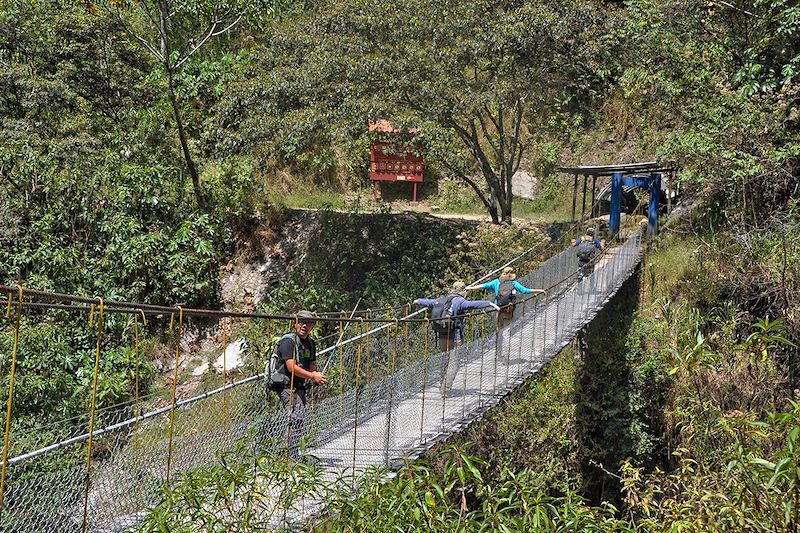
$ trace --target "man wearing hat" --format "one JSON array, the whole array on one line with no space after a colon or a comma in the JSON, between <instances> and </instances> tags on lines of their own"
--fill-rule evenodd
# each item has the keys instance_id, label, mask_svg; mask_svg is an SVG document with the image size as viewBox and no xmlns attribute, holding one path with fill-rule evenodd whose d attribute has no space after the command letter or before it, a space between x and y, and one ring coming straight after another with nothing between
<instances>
[{"instance_id":1,"label":"man wearing hat","mask_svg":"<svg viewBox=\"0 0 800 533\"><path fill-rule=\"evenodd\" d=\"M437 299L421 298L414 301L417 305L433 309L433 314L437 313L437 309L444 308L445 312L443 316L454 317L449 319L446 327L433 328L437 334L439 350L448 354L446 365L441 387L443 398L452 387L458 368L457 348L461 345L464 338L464 315L471 310L493 307L499 309L497 305L488 301L478 300L474 301L466 300L466 284L462 281L456 281L449 293Z\"/></svg>"},{"instance_id":2,"label":"man wearing hat","mask_svg":"<svg viewBox=\"0 0 800 533\"><path fill-rule=\"evenodd\" d=\"M306 396L307 390L312 384L323 385L327 384L327 377L318 371L316 361L316 345L310 334L316 324L316 316L308 310L301 310L295 316L294 332L286 335L280 340L276 351L284 363L284 367L281 371L289 377L289 384L277 391L283 404L289 414L292 427L291 432L291 444L296 445L305 432L306 404Z\"/></svg>"},{"instance_id":3,"label":"man wearing hat","mask_svg":"<svg viewBox=\"0 0 800 533\"><path fill-rule=\"evenodd\" d=\"M477 290L482 289L494 292L494 303L500 308L496 316L497 354L503 356L503 342L505 333L502 330L512 323L515 302L517 293L525 294L540 293L545 293L546 291L542 289L531 289L516 281L516 276L515 269L510 266L506 266L499 277L491 281L466 287L467 290Z\"/></svg>"}]
</instances>

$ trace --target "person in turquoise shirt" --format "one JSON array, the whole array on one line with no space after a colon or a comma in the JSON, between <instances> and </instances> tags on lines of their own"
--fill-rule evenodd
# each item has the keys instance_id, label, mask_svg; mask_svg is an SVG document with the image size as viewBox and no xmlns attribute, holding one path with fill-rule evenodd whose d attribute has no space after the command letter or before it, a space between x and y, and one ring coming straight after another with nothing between
<instances>
[{"instance_id":1,"label":"person in turquoise shirt","mask_svg":"<svg viewBox=\"0 0 800 533\"><path fill-rule=\"evenodd\" d=\"M526 294L543 293L547 292L542 289L532 289L524 286L516 280L515 268L507 266L498 278L488 282L468 286L467 290L478 290L482 289L494 292L494 302L499 308L496 317L497 355L505 355L506 361L508 358L508 354L503 354L503 338L507 333L502 331L512 322L515 302L517 293Z\"/></svg>"}]
</instances>

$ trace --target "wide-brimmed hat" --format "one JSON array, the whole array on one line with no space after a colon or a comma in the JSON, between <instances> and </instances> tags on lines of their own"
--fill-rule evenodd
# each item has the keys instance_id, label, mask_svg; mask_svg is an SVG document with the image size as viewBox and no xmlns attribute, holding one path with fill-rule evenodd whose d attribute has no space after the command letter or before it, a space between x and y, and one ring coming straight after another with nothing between
<instances>
[{"instance_id":1,"label":"wide-brimmed hat","mask_svg":"<svg viewBox=\"0 0 800 533\"><path fill-rule=\"evenodd\" d=\"M318 318L313 312L306 310L299 310L295 315L298 322L311 323L316 323Z\"/></svg>"},{"instance_id":2,"label":"wide-brimmed hat","mask_svg":"<svg viewBox=\"0 0 800 533\"><path fill-rule=\"evenodd\" d=\"M503 270L499 278L503 281L510 281L515 280L516 276L514 267L508 266L503 269Z\"/></svg>"},{"instance_id":3,"label":"wide-brimmed hat","mask_svg":"<svg viewBox=\"0 0 800 533\"><path fill-rule=\"evenodd\" d=\"M459 281L454 282L453 286L452 287L452 294L461 295L459 296L465 297L466 293L466 286L464 282L459 280Z\"/></svg>"}]
</instances>

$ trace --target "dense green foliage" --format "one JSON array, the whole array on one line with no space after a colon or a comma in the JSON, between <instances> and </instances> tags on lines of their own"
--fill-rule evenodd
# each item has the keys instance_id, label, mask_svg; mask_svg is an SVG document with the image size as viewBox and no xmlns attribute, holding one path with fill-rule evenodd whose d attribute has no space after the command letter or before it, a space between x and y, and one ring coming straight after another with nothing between
<instances>
[{"instance_id":1,"label":"dense green foliage","mask_svg":"<svg viewBox=\"0 0 800 533\"><path fill-rule=\"evenodd\" d=\"M324 481L321 468L311 460L298 462L282 457L262 456L254 460L243 446L238 452L220 458L220 464L210 469L189 472L171 488L165 489L164 501L151 511L140 530L144 532L235 531L247 532L274 528L292 508L298 498L308 496L323 498L333 514L320 520L308 530L329 532L376 531L553 531L634 531L633 527L614 517L615 509L609 505L599 508L590 507L581 497L553 498L539 490L531 481L537 474L528 470L514 472L504 468L501 476L486 477L484 461L460 448L449 448L442 453L443 468L439 471L422 462L413 463L402 469L394 479L387 481L386 472L379 470L369 472L362 481L364 490L361 496L352 499L352 480L347 477L330 482Z\"/></svg>"},{"instance_id":2,"label":"dense green foliage","mask_svg":"<svg viewBox=\"0 0 800 533\"><path fill-rule=\"evenodd\" d=\"M314 149L345 133L345 144L362 153L370 137L363 130L364 120L386 118L405 132L395 150L424 151L446 174L458 177L478 197L494 221L511 219L511 178L551 125L574 120L604 85L608 57L616 53L612 42L598 43L612 34L616 19L597 6L572 4L462 1L406 1L387 7L382 1L325 2L300 23L277 36L274 41L252 49L245 82L237 83L222 104L223 127L244 147L253 148L274 141L280 159L295 159L300 150ZM312 158L299 158L321 169L333 165L331 155L319 147ZM264 128L263 117L270 117Z\"/></svg>"},{"instance_id":3,"label":"dense green foliage","mask_svg":"<svg viewBox=\"0 0 800 533\"><path fill-rule=\"evenodd\" d=\"M789 0L630 0L624 3L535 0L500 2L407 0L390 4L368 0L301 2L181 2L165 16L160 3L9 1L0 15L0 282L56 291L147 302L217 305L218 266L252 238L258 224L281 213L268 205L284 193L360 191L367 184L368 120L388 117L404 129L398 145L426 151L429 182L446 175L468 183L462 190L439 190L439 199L477 197L495 219L511 216L510 178L518 165L541 177L543 203L559 193L556 167L561 163L609 163L632 158L674 160L682 193L699 207L667 228L670 237L656 245L642 268L638 303L591 327L576 346L581 359L566 355L472 437L479 460L451 451L427 465L416 465L363 498L336 503L359 527L330 519L331 531L389 526L405 530L495 528L562 528L682 530L797 530L797 413L800 264L800 8ZM311 256L305 271L289 272L264 305L272 311L290 307L347 308L362 295L374 306L400 303L439 288L525 246L514 231L411 230L376 224L383 239L367 239L356 222L321 228L316 241L340 253ZM96 338L85 318L56 314L24 320L15 422L24 426L85 412ZM100 378L101 407L131 399L131 321L108 317ZM163 528L175 516L194 516L184 496L205 486L227 487L233 471L244 486L256 486L252 471L222 468L208 478L188 476L168 497L182 509L160 507L152 519ZM2 319L2 390L7 388L12 319ZM196 38L216 20L230 29L206 40ZM613 501L614 507L590 507L576 498L578 493L595 502ZM154 29L154 20L168 15L168 36ZM145 364L143 382L153 373Z\"/></svg>"}]
</instances>

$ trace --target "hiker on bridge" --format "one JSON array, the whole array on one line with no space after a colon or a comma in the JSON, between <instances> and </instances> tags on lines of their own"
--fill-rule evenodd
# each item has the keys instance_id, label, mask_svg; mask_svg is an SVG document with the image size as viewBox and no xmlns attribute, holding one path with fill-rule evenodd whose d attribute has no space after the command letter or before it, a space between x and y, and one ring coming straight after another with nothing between
<instances>
[{"instance_id":1,"label":"hiker on bridge","mask_svg":"<svg viewBox=\"0 0 800 533\"><path fill-rule=\"evenodd\" d=\"M289 416L289 447L296 447L306 432L306 399L307 391L313 384L325 385L329 379L318 370L316 360L316 343L310 335L316 324L316 316L308 310L301 310L296 315L294 331L286 334L281 338L271 361L268 379L270 388L278 394Z\"/></svg>"},{"instance_id":2,"label":"hiker on bridge","mask_svg":"<svg viewBox=\"0 0 800 533\"><path fill-rule=\"evenodd\" d=\"M595 237L595 229L590 227L586 231L584 235L571 241L572 245L576 250L576 254L578 259L577 280L580 282L586 277L592 274L596 261L596 254L597 250L604 251L606 243L604 239L598 241Z\"/></svg>"},{"instance_id":3,"label":"hiker on bridge","mask_svg":"<svg viewBox=\"0 0 800 533\"><path fill-rule=\"evenodd\" d=\"M466 299L466 284L461 281L456 281L449 293L436 299L422 298L413 301L417 305L431 309L431 324L437 336L439 350L447 355L446 363L441 385L442 397L446 396L453 385L458 368L458 348L462 343L465 335L464 330L464 316L468 311L490 307L500 309L496 304L483 300L470 301Z\"/></svg>"},{"instance_id":4,"label":"hiker on bridge","mask_svg":"<svg viewBox=\"0 0 800 533\"><path fill-rule=\"evenodd\" d=\"M498 356L503 355L504 336L507 332L503 331L512 321L517 294L547 293L544 289L531 289L516 281L515 269L510 266L506 266L499 277L491 281L466 287L467 290L488 290L494 293L494 302L499 308L496 317L496 333L497 337L496 344L496 352Z\"/></svg>"}]
</instances>

